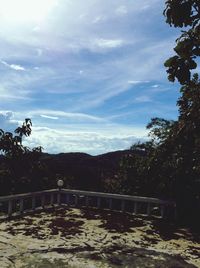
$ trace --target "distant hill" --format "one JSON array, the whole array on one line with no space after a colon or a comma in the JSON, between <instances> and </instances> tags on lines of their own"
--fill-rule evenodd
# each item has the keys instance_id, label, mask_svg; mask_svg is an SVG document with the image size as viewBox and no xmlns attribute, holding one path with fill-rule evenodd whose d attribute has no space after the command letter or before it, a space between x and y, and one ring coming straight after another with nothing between
<instances>
[{"instance_id":1,"label":"distant hill","mask_svg":"<svg viewBox=\"0 0 200 268\"><path fill-rule=\"evenodd\" d=\"M66 179L66 184L68 184L74 188L90 190L103 190L103 182L106 178L113 177L118 171L120 162L123 157L128 154L134 154L139 152L128 150L124 150L120 151L116 151L94 156L84 153L71 153L49 154L43 154L40 161L46 164L50 173L50 174L58 177L62 177Z\"/></svg>"},{"instance_id":2,"label":"distant hill","mask_svg":"<svg viewBox=\"0 0 200 268\"><path fill-rule=\"evenodd\" d=\"M19 193L36 191L48 189L57 188L57 179L63 179L65 188L95 191L112 191L111 185L117 181L117 174L119 174L121 160L125 155L136 154L140 154L143 152L130 150L123 150L121 151L116 151L94 156L84 153L76 152L78 153L70 153L50 154L44 153L37 159L32 161L27 158L23 160L17 159L18 160L6 159L0 155L0 195L4 195L14 193Z\"/></svg>"}]
</instances>

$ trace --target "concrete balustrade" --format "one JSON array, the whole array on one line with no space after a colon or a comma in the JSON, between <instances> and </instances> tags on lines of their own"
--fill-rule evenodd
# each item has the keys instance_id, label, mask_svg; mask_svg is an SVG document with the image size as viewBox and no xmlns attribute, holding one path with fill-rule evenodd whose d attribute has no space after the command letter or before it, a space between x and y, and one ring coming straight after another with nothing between
<instances>
[{"instance_id":1,"label":"concrete balustrade","mask_svg":"<svg viewBox=\"0 0 200 268\"><path fill-rule=\"evenodd\" d=\"M41 209L45 209L46 203L46 196L50 195L50 199L49 206L50 206L54 205L54 201L52 197L54 197L54 194L58 191L54 189L55 190L50 190L31 193L13 195L5 196L1 196L0 199L0 219L3 218L9 218L12 216L23 214L26 212L33 212L36 210ZM31 204L28 207L27 203Z\"/></svg>"},{"instance_id":2,"label":"concrete balustrade","mask_svg":"<svg viewBox=\"0 0 200 268\"><path fill-rule=\"evenodd\" d=\"M170 208L175 218L176 212L176 206L175 202L146 197L124 195L105 193L86 191L73 190L65 189L55 189L51 190L43 191L38 192L5 196L0 196L0 217L6 218L10 218L12 216L25 214L27 212L33 212L40 209L45 209L53 206L57 206L64 205L78 207L95 207L105 209L116 210L124 212L129 212L135 214L144 214L149 216L153 215L153 210L157 209L157 216L164 218L169 215L166 215ZM28 201L31 207L27 208L27 205Z\"/></svg>"}]
</instances>

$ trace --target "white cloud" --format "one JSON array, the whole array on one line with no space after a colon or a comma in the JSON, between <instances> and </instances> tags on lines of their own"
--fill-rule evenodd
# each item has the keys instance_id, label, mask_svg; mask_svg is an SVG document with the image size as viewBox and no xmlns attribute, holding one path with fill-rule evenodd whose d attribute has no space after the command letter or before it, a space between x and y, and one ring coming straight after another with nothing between
<instances>
[{"instance_id":1,"label":"white cloud","mask_svg":"<svg viewBox=\"0 0 200 268\"><path fill-rule=\"evenodd\" d=\"M39 57L42 56L43 52L43 50L39 48L36 49L37 54Z\"/></svg>"},{"instance_id":2,"label":"white cloud","mask_svg":"<svg viewBox=\"0 0 200 268\"><path fill-rule=\"evenodd\" d=\"M24 71L25 69L23 66L15 64L9 64L6 62L2 60L0 62L4 65L10 68L11 69L18 71Z\"/></svg>"},{"instance_id":3,"label":"white cloud","mask_svg":"<svg viewBox=\"0 0 200 268\"><path fill-rule=\"evenodd\" d=\"M97 16L93 21L93 23L97 23L101 22L105 20L105 16L101 15L99 16Z\"/></svg>"},{"instance_id":4,"label":"white cloud","mask_svg":"<svg viewBox=\"0 0 200 268\"><path fill-rule=\"evenodd\" d=\"M152 6L149 4L147 4L143 6L142 5L141 10L145 10L150 8Z\"/></svg>"},{"instance_id":5,"label":"white cloud","mask_svg":"<svg viewBox=\"0 0 200 268\"><path fill-rule=\"evenodd\" d=\"M32 32L39 32L40 31L40 27L39 26L35 26L32 30L34 31Z\"/></svg>"},{"instance_id":6,"label":"white cloud","mask_svg":"<svg viewBox=\"0 0 200 268\"><path fill-rule=\"evenodd\" d=\"M11 63L10 68L18 71L22 71L26 69L25 68L19 65L13 64L12 65Z\"/></svg>"},{"instance_id":7,"label":"white cloud","mask_svg":"<svg viewBox=\"0 0 200 268\"><path fill-rule=\"evenodd\" d=\"M124 15L128 13L127 7L123 5L121 6L120 6L116 9L115 13L116 11L116 14L120 15Z\"/></svg>"},{"instance_id":8,"label":"white cloud","mask_svg":"<svg viewBox=\"0 0 200 268\"><path fill-rule=\"evenodd\" d=\"M102 48L116 48L122 46L125 42L123 40L119 39L105 39L99 38L101 39L95 39L93 42L94 46L96 46Z\"/></svg>"},{"instance_id":9,"label":"white cloud","mask_svg":"<svg viewBox=\"0 0 200 268\"><path fill-rule=\"evenodd\" d=\"M1 106L5 104L6 101L12 102L21 101L26 101L31 99L26 95L28 95L28 91L26 92L22 89L17 87L18 85L18 83L16 83L13 81L12 80L12 75L10 75L10 79L9 81L9 76L7 81L4 81L4 79L0 78L0 102Z\"/></svg>"},{"instance_id":10,"label":"white cloud","mask_svg":"<svg viewBox=\"0 0 200 268\"><path fill-rule=\"evenodd\" d=\"M0 111L0 115L2 119L3 118L6 122L6 119L8 121L13 117L13 113L10 111Z\"/></svg>"},{"instance_id":11,"label":"white cloud","mask_svg":"<svg viewBox=\"0 0 200 268\"><path fill-rule=\"evenodd\" d=\"M107 130L99 131L95 130L91 131L77 130L78 131L70 130L63 131L49 128L41 127L33 127L33 131L31 136L25 140L25 144L27 143L28 146L33 147L40 145L43 147L45 152L55 153L66 152L84 152L89 153L94 155L103 153L111 151L128 149L134 143L140 140L146 139L146 136L143 135L145 131L143 129L137 130L132 129L133 132L131 133L130 129L127 129L127 134L125 128L122 133L120 130L120 126L110 126ZM141 131L140 136L141 137L137 137L138 131ZM135 131L137 134L133 135Z\"/></svg>"},{"instance_id":12,"label":"white cloud","mask_svg":"<svg viewBox=\"0 0 200 268\"><path fill-rule=\"evenodd\" d=\"M143 96L139 96L135 98L135 102L141 103L146 102L151 102L152 101L151 97L146 95L141 95Z\"/></svg>"},{"instance_id":13,"label":"white cloud","mask_svg":"<svg viewBox=\"0 0 200 268\"><path fill-rule=\"evenodd\" d=\"M4 130L2 131L7 131L12 132L16 129L18 125L16 121L13 118L13 112L9 111L0 111L0 129Z\"/></svg>"},{"instance_id":14,"label":"white cloud","mask_svg":"<svg viewBox=\"0 0 200 268\"><path fill-rule=\"evenodd\" d=\"M55 120L56 120L60 119L57 117L45 115L41 114L40 116L44 118Z\"/></svg>"},{"instance_id":15,"label":"white cloud","mask_svg":"<svg viewBox=\"0 0 200 268\"><path fill-rule=\"evenodd\" d=\"M12 25L24 23L28 24L32 22L42 22L48 15L52 9L56 4L57 1L53 0L35 0L33 1L19 0L16 2L11 0L3 1L5 0L0 0L0 7L1 7L0 11L1 19Z\"/></svg>"},{"instance_id":16,"label":"white cloud","mask_svg":"<svg viewBox=\"0 0 200 268\"><path fill-rule=\"evenodd\" d=\"M59 127L52 123L52 127L47 127L42 123L38 123L34 119L33 122L32 133L30 137L24 139L24 145L25 145L31 148L38 146L42 146L45 152L53 153L68 152L84 152L92 154L99 154L111 151L127 149L135 142L146 139L147 137L147 130L143 127L130 127L118 124L114 124L110 123L105 124L102 122L97 125L79 124L66 124L62 123ZM16 120L18 117L22 118L22 115L18 112L14 113L10 111L0 111L0 123L2 127L6 130L12 131L23 122Z\"/></svg>"},{"instance_id":17,"label":"white cloud","mask_svg":"<svg viewBox=\"0 0 200 268\"><path fill-rule=\"evenodd\" d=\"M41 110L39 109L37 110L28 111L27 116L31 117L38 116L45 118L54 119L64 118L72 120L81 121L86 121L99 122L103 122L106 120L102 118L88 114L82 113L75 113L62 111L56 110Z\"/></svg>"},{"instance_id":18,"label":"white cloud","mask_svg":"<svg viewBox=\"0 0 200 268\"><path fill-rule=\"evenodd\" d=\"M132 85L143 83L148 83L150 81L140 81L134 80L130 80L129 79L128 84L134 84Z\"/></svg>"}]
</instances>

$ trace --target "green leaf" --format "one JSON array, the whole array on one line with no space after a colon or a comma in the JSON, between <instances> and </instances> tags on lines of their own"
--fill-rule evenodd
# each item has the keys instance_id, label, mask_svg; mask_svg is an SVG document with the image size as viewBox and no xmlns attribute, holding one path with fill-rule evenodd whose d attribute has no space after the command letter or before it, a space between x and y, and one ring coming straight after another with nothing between
<instances>
[{"instance_id":1,"label":"green leaf","mask_svg":"<svg viewBox=\"0 0 200 268\"><path fill-rule=\"evenodd\" d=\"M178 56L175 56L171 57L167 60L165 61L164 66L166 67L170 67L176 63L179 57Z\"/></svg>"},{"instance_id":2,"label":"green leaf","mask_svg":"<svg viewBox=\"0 0 200 268\"><path fill-rule=\"evenodd\" d=\"M173 74L169 74L168 76L168 80L171 82L174 82L175 80L175 76Z\"/></svg>"},{"instance_id":3,"label":"green leaf","mask_svg":"<svg viewBox=\"0 0 200 268\"><path fill-rule=\"evenodd\" d=\"M192 69L196 69L197 67L197 63L193 60L191 60L187 63L189 64L189 68Z\"/></svg>"}]
</instances>

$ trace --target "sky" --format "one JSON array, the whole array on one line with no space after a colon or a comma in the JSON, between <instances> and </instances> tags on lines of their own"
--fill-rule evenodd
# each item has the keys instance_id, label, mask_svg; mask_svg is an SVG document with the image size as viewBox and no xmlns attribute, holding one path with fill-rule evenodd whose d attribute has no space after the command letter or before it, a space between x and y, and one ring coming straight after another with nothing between
<instances>
[{"instance_id":1,"label":"sky","mask_svg":"<svg viewBox=\"0 0 200 268\"><path fill-rule=\"evenodd\" d=\"M173 54L173 49L176 38L180 35L180 31L172 28L166 23L163 15L164 5L164 0L65 0L0 0L0 128L10 132L21 124L25 118L31 118L33 124L32 135L23 142L30 148L41 145L44 152L52 153L69 152L83 152L95 155L111 151L127 149L134 143L140 141L144 141L148 138L146 126L152 117L159 117L170 119L176 119L178 114L176 103L179 93L179 85L168 82L166 71L163 65L164 61Z\"/></svg>"}]
</instances>

